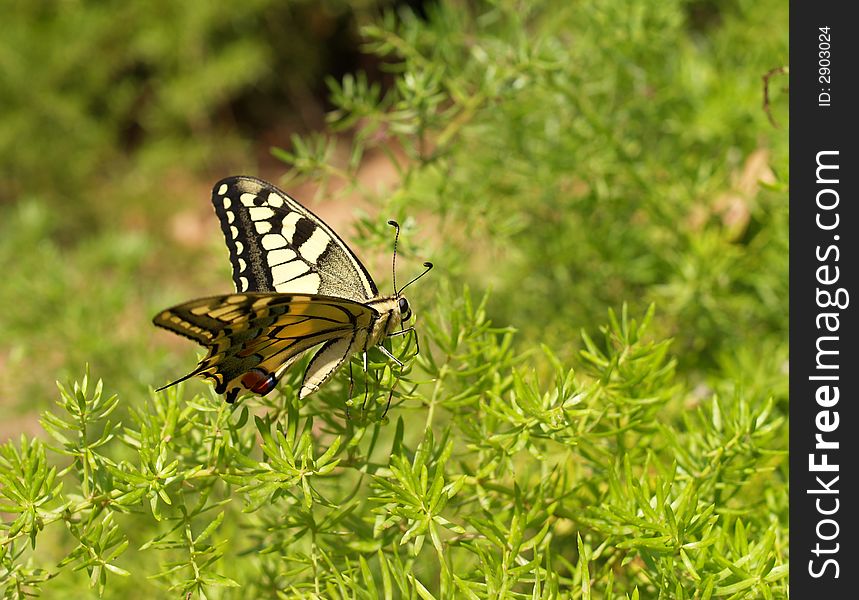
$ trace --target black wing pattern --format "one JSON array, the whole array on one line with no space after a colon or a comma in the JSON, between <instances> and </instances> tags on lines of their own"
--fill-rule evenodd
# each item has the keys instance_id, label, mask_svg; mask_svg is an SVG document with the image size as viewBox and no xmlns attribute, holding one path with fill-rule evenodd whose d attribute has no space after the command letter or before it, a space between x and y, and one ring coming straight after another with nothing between
<instances>
[{"instance_id":1,"label":"black wing pattern","mask_svg":"<svg viewBox=\"0 0 859 600\"><path fill-rule=\"evenodd\" d=\"M358 335L364 336L379 314L371 307L349 300L317 295L291 295L275 293L249 293L214 296L190 301L163 311L153 319L154 324L196 341L206 347L209 353L191 373L163 387L168 387L196 375L212 380L218 393L225 394L230 403L243 391L265 394L273 387L280 374L306 351L324 342L329 342L323 349L335 344L337 351L347 351ZM312 388L302 394L313 392L333 371L339 362L313 381ZM270 381L271 387L263 389L257 386L264 381ZM320 368L312 364L308 371Z\"/></svg>"},{"instance_id":2,"label":"black wing pattern","mask_svg":"<svg viewBox=\"0 0 859 600\"><path fill-rule=\"evenodd\" d=\"M227 242L237 292L265 292L317 294L365 302L378 296L378 289L364 266L334 231L310 211L271 184L252 177L238 176L224 179L214 185L212 200Z\"/></svg>"}]
</instances>

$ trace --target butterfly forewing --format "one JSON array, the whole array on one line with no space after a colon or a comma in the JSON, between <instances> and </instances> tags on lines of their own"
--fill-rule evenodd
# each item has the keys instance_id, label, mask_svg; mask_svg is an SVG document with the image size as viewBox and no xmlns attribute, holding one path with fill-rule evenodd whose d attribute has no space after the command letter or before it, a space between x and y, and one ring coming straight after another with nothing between
<instances>
[{"instance_id":1,"label":"butterfly forewing","mask_svg":"<svg viewBox=\"0 0 859 600\"><path fill-rule=\"evenodd\" d=\"M378 296L378 289L363 265L332 229L310 211L271 184L256 178L242 176L225 179L214 185L212 200L229 248L236 292L269 292L318 294L365 302Z\"/></svg>"}]
</instances>

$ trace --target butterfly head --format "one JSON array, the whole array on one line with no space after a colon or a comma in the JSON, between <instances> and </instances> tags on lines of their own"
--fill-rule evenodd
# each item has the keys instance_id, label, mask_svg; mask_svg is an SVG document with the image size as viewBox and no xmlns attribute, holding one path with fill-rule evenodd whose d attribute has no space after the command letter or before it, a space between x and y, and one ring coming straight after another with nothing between
<instances>
[{"instance_id":1,"label":"butterfly head","mask_svg":"<svg viewBox=\"0 0 859 600\"><path fill-rule=\"evenodd\" d=\"M404 297L400 296L398 299L398 307L399 309L401 322L404 323L411 319L412 313L408 300Z\"/></svg>"}]
</instances>

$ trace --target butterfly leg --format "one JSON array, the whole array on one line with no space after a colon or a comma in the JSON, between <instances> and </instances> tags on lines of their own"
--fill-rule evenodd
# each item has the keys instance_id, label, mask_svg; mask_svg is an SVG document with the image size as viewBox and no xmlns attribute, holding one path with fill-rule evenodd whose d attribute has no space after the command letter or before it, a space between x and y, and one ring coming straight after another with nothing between
<instances>
[{"instance_id":1,"label":"butterfly leg","mask_svg":"<svg viewBox=\"0 0 859 600\"><path fill-rule=\"evenodd\" d=\"M386 337L392 337L405 335L416 330L415 329L414 327L409 327L404 329L391 333Z\"/></svg>"},{"instance_id":2,"label":"butterfly leg","mask_svg":"<svg viewBox=\"0 0 859 600\"><path fill-rule=\"evenodd\" d=\"M414 335L416 349L415 356L420 354L419 340L418 336L417 331L414 327L410 327L405 329L398 331L388 335L388 337L402 336L406 335L410 333Z\"/></svg>"},{"instance_id":3,"label":"butterfly leg","mask_svg":"<svg viewBox=\"0 0 859 600\"><path fill-rule=\"evenodd\" d=\"M401 368L405 365L398 359L389 351L384 346L380 345L378 347L381 352Z\"/></svg>"},{"instance_id":4,"label":"butterfly leg","mask_svg":"<svg viewBox=\"0 0 859 600\"><path fill-rule=\"evenodd\" d=\"M396 385L399 381L399 376L389 392L385 410L384 411L381 418L384 419L391 405L392 399Z\"/></svg>"},{"instance_id":5,"label":"butterfly leg","mask_svg":"<svg viewBox=\"0 0 859 600\"><path fill-rule=\"evenodd\" d=\"M346 407L346 418L349 419L350 417L350 407L349 402L351 401L352 395L354 388L354 380L352 367L351 360L349 360L349 381L350 381Z\"/></svg>"},{"instance_id":6,"label":"butterfly leg","mask_svg":"<svg viewBox=\"0 0 859 600\"><path fill-rule=\"evenodd\" d=\"M393 333L387 337L405 336L411 333L414 336L416 349L415 356L420 354L419 341L417 331L414 327L409 327ZM389 392L385 410L382 415L382 419L384 419L391 405L392 400L396 387L400 380L400 374L398 374L396 379ZM402 362L392 355L385 347L380 345L379 347L380 351L397 364L401 368L404 366Z\"/></svg>"},{"instance_id":7,"label":"butterfly leg","mask_svg":"<svg viewBox=\"0 0 859 600\"><path fill-rule=\"evenodd\" d=\"M364 378L364 399L362 403L362 410L364 410L369 397L368 374L368 358L367 353L365 350L362 355Z\"/></svg>"}]
</instances>

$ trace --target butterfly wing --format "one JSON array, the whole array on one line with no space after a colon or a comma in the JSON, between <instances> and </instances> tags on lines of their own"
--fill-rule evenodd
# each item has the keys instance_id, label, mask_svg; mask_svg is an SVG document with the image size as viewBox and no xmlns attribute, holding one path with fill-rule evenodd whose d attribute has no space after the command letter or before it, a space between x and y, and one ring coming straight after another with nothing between
<instances>
[{"instance_id":1,"label":"butterfly wing","mask_svg":"<svg viewBox=\"0 0 859 600\"><path fill-rule=\"evenodd\" d=\"M226 394L227 400L232 403L242 390L264 395L273 389L282 372L305 352L320 344L324 344L308 367L300 394L302 398L313 392L328 379L353 351L364 344L378 314L373 308L357 302L333 297L307 294L249 293L216 296L194 300L163 311L153 319L154 324L196 341L208 349L208 354L192 372L165 387L197 375L213 381L217 393Z\"/></svg>"},{"instance_id":2,"label":"butterfly wing","mask_svg":"<svg viewBox=\"0 0 859 600\"><path fill-rule=\"evenodd\" d=\"M212 200L229 248L236 292L267 292L317 294L345 298L359 302L365 302L378 296L378 289L364 266L332 229L310 211L270 183L247 176L225 178L214 185Z\"/></svg>"}]
</instances>

